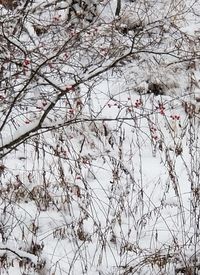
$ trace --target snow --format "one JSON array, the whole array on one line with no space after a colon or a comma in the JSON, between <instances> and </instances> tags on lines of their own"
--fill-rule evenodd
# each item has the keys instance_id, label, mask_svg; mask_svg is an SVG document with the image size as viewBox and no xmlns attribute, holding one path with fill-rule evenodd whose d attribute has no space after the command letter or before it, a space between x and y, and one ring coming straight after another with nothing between
<instances>
[{"instance_id":1,"label":"snow","mask_svg":"<svg viewBox=\"0 0 200 275\"><path fill-rule=\"evenodd\" d=\"M25 134L30 132L37 127L38 123L38 121L36 120L34 121L33 121L28 124L24 124L24 127L21 127L13 133L12 133L9 128L9 133L5 134L6 135L1 135L1 145L2 147L6 147L9 144L15 140L19 139L22 135L26 135Z\"/></svg>"},{"instance_id":2,"label":"snow","mask_svg":"<svg viewBox=\"0 0 200 275\"><path fill-rule=\"evenodd\" d=\"M71 274L107 275L112 274L175 274L175 270L199 263L199 99L200 80L198 54L198 34L199 18L193 11L198 12L199 1L188 1L176 5L175 1L123 1L120 17L115 17L116 1L102 1L98 6L98 15L91 24L86 20L79 20L84 11L76 2L72 16L73 25L67 22L70 1L37 1L30 5L25 16L19 6L19 17L15 17L14 11L6 12L3 7L0 11L7 35L13 34L10 40L12 47L8 47L6 38L2 36L2 47L8 49L5 54L0 50L2 64L0 111L1 122L0 145L1 156L0 167L0 258L2 274ZM24 22L24 29L14 30L19 18ZM45 29L38 35L34 28L37 24ZM94 1L87 2L92 11Z\"/></svg>"},{"instance_id":3,"label":"snow","mask_svg":"<svg viewBox=\"0 0 200 275\"><path fill-rule=\"evenodd\" d=\"M6 252L16 255L21 258L25 258L29 259L32 263L37 264L37 257L35 255L28 253L24 251L21 251L15 248L14 250L13 246L3 245L0 246L0 250L2 253L2 255Z\"/></svg>"}]
</instances>

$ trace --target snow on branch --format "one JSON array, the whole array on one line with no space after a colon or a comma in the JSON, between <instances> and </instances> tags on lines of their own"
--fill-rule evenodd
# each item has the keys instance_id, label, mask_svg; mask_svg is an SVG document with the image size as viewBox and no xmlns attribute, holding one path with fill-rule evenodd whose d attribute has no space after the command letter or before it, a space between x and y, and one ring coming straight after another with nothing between
<instances>
[{"instance_id":1,"label":"snow on branch","mask_svg":"<svg viewBox=\"0 0 200 275\"><path fill-rule=\"evenodd\" d=\"M38 262L38 257L30 253L23 251L22 251L18 249L14 249L7 245L2 245L1 243L0 247L0 251L2 251L1 254L7 252L5 253L10 253L16 256L21 259L28 259L30 261L36 266Z\"/></svg>"}]
</instances>

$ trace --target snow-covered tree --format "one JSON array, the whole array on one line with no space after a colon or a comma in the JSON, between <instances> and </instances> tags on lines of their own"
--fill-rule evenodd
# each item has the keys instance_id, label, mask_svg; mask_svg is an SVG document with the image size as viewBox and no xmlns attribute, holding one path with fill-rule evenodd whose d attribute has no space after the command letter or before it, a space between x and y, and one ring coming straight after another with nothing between
<instances>
[{"instance_id":1,"label":"snow-covered tree","mask_svg":"<svg viewBox=\"0 0 200 275\"><path fill-rule=\"evenodd\" d=\"M152 0L118 1L79 0L19 1L2 0L0 8L0 177L1 181L0 198L0 269L6 274L167 274L182 272L196 272L199 266L198 254L199 246L199 140L199 60L199 1Z\"/></svg>"}]
</instances>

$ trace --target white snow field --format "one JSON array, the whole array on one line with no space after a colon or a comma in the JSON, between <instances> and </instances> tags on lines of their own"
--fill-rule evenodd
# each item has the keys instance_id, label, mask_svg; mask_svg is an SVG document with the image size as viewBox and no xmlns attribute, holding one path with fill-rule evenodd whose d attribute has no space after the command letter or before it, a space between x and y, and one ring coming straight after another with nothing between
<instances>
[{"instance_id":1,"label":"white snow field","mask_svg":"<svg viewBox=\"0 0 200 275\"><path fill-rule=\"evenodd\" d=\"M198 274L200 267L199 223L200 217L200 143L199 139L200 123L200 75L199 70L200 42L200 1L183 0L87 1L36 0L23 2L0 1L0 229L0 274L55 275L131 275ZM117 6L120 12L116 15Z\"/></svg>"}]
</instances>

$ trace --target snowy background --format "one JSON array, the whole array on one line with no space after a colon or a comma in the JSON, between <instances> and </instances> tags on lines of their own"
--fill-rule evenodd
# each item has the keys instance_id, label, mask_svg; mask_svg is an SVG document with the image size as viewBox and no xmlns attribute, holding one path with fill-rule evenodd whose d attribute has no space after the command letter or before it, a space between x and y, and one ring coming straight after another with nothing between
<instances>
[{"instance_id":1,"label":"snowy background","mask_svg":"<svg viewBox=\"0 0 200 275\"><path fill-rule=\"evenodd\" d=\"M199 116L200 102L199 44L200 6L198 1L159 0L121 1L120 14L116 16L117 1L39 1L22 2L2 1L0 8L0 178L0 274L39 274L44 275L77 274L100 275L156 274L197 274L200 264L199 254L200 184Z\"/></svg>"}]
</instances>

